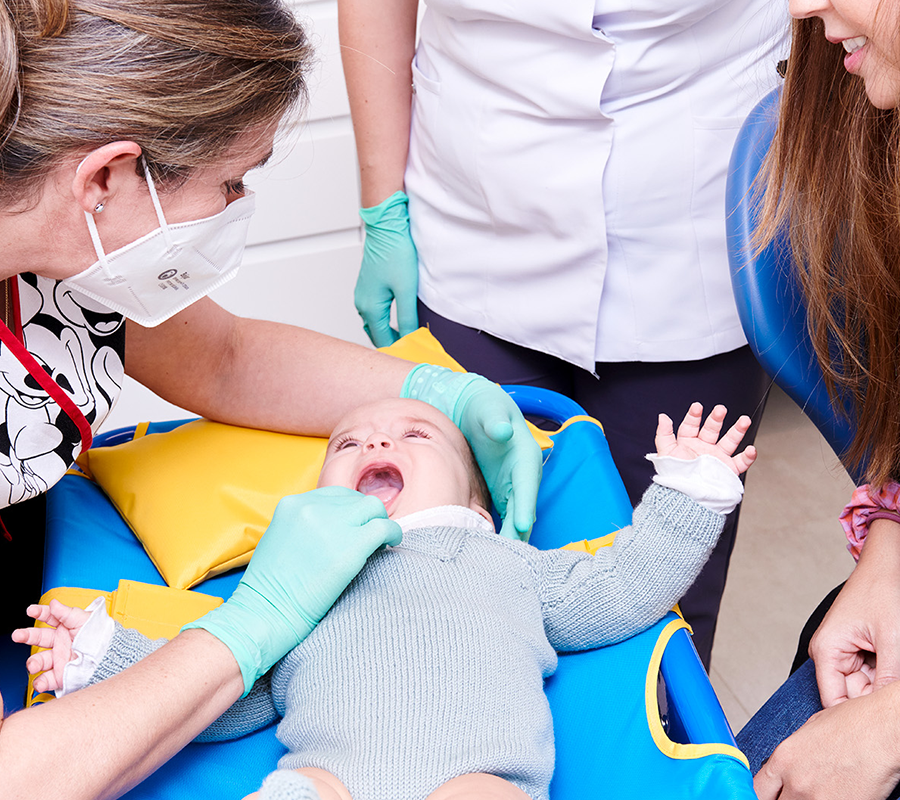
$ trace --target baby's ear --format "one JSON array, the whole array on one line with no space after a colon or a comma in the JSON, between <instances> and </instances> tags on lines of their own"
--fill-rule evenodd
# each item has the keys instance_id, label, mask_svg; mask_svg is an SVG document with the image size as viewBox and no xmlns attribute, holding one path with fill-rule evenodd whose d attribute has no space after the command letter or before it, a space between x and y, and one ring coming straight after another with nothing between
<instances>
[{"instance_id":1,"label":"baby's ear","mask_svg":"<svg viewBox=\"0 0 900 800\"><path fill-rule=\"evenodd\" d=\"M493 519L489 511L485 509L478 499L474 496L470 499L469 508L479 514L493 526Z\"/></svg>"}]
</instances>

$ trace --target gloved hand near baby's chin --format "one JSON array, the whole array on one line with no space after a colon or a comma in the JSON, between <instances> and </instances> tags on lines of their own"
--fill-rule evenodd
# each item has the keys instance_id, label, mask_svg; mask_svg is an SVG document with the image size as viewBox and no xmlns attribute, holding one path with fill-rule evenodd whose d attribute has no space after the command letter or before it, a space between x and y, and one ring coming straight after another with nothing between
<instances>
[{"instance_id":1,"label":"gloved hand near baby's chin","mask_svg":"<svg viewBox=\"0 0 900 800\"><path fill-rule=\"evenodd\" d=\"M308 635L362 568L371 554L384 545L398 545L402 537L399 526L388 518L382 501L343 487L326 487L282 499L236 590L227 602L183 629L202 628L213 634L229 647L239 664L247 694L255 681Z\"/></svg>"},{"instance_id":2,"label":"gloved hand near baby's chin","mask_svg":"<svg viewBox=\"0 0 900 800\"><path fill-rule=\"evenodd\" d=\"M401 390L401 396L424 401L443 412L459 427L471 446L491 493L495 505L503 520L501 534L509 538L527 539L534 522L538 488L542 470L541 452L516 404L500 386L476 374L454 372L448 369L427 364L418 364L408 375Z\"/></svg>"}]
</instances>

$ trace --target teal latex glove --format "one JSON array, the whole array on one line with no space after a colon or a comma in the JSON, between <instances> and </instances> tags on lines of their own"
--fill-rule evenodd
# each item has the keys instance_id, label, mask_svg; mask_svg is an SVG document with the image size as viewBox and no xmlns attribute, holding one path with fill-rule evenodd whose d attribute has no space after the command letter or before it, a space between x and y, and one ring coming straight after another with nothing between
<instances>
[{"instance_id":1,"label":"teal latex glove","mask_svg":"<svg viewBox=\"0 0 900 800\"><path fill-rule=\"evenodd\" d=\"M402 537L400 526L387 518L384 505L375 497L368 497L344 487L327 487L281 499L269 526L259 543L241 581L228 601L182 629L203 628L218 638L233 652L241 670L246 694L259 678L309 634L365 564L370 555L385 544L398 545Z\"/></svg>"},{"instance_id":2,"label":"teal latex glove","mask_svg":"<svg viewBox=\"0 0 900 800\"><path fill-rule=\"evenodd\" d=\"M403 385L400 396L424 401L446 414L460 429L470 444L490 490L493 501L503 520L501 535L527 540L534 522L538 488L542 470L541 452L516 404L501 387L481 376L470 373L457 373L445 368L420 363L410 371Z\"/></svg>"},{"instance_id":3,"label":"teal latex glove","mask_svg":"<svg viewBox=\"0 0 900 800\"><path fill-rule=\"evenodd\" d=\"M359 210L366 229L363 257L354 295L355 305L364 323L364 329L376 348L388 346L401 337L418 329L417 305L418 261L415 246L411 238L408 208L408 197L399 190L376 206ZM390 327L391 305L396 301L399 332Z\"/></svg>"}]
</instances>

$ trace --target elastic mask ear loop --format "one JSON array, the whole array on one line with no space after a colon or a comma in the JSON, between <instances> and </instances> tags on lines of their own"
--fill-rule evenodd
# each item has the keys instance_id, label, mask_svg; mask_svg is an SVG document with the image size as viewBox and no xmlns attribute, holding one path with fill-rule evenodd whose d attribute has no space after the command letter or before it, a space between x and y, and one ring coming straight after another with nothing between
<instances>
[{"instance_id":1,"label":"elastic mask ear loop","mask_svg":"<svg viewBox=\"0 0 900 800\"><path fill-rule=\"evenodd\" d=\"M109 267L96 226L93 215L85 211L85 216L87 225L98 260L104 272L111 277L111 273Z\"/></svg>"},{"instance_id":2,"label":"elastic mask ear loop","mask_svg":"<svg viewBox=\"0 0 900 800\"><path fill-rule=\"evenodd\" d=\"M156 188L147 163L145 158L142 153L141 159L147 183L166 246L167 256L170 257L180 250L172 241L168 225L161 207Z\"/></svg>"}]
</instances>

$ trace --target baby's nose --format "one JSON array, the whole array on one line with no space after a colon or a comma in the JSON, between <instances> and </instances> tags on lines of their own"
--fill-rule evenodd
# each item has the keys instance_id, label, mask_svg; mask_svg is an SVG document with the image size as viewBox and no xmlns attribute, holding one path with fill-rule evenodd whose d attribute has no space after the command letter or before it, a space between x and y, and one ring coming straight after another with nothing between
<instances>
[{"instance_id":1,"label":"baby's nose","mask_svg":"<svg viewBox=\"0 0 900 800\"><path fill-rule=\"evenodd\" d=\"M392 442L389 437L382 435L373 435L366 441L366 449L371 451L380 448L384 448L388 449L392 447Z\"/></svg>"}]
</instances>

